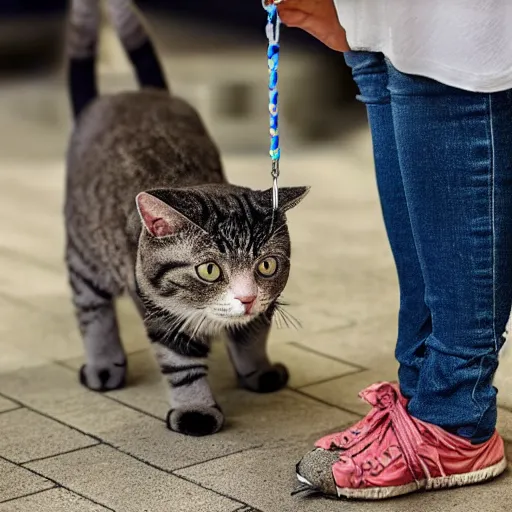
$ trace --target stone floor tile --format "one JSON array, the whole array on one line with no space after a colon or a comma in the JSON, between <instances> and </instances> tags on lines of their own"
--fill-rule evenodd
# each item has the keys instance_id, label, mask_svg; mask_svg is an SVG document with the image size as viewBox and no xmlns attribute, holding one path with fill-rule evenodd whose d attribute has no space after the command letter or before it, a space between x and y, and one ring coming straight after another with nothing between
<instances>
[{"instance_id":1,"label":"stone floor tile","mask_svg":"<svg viewBox=\"0 0 512 512\"><path fill-rule=\"evenodd\" d=\"M147 424L146 428L125 426L116 436L112 433L110 437L115 445L159 467L170 470L198 463L213 458L241 451L277 440L284 440L300 438L308 434L313 429L323 428L327 431L347 422L353 422L358 418L334 409L330 408L289 391L284 391L267 397L248 395L243 391L236 391L219 399L226 417L226 424L222 431L212 436L192 440L166 431L163 427L155 428L154 424ZM161 408L167 411L167 404Z\"/></svg>"},{"instance_id":2,"label":"stone floor tile","mask_svg":"<svg viewBox=\"0 0 512 512\"><path fill-rule=\"evenodd\" d=\"M81 356L83 352L83 345L78 330L70 298L68 295L29 297L23 304L15 303L14 300L0 295L0 346L4 346L7 353L0 360L0 371L8 371L19 367L39 365L54 360L61 360ZM119 302L118 307L122 338L126 352L132 352L149 346L141 321L129 299L122 298ZM45 304L43 309L41 303Z\"/></svg>"},{"instance_id":3,"label":"stone floor tile","mask_svg":"<svg viewBox=\"0 0 512 512\"><path fill-rule=\"evenodd\" d=\"M0 372L6 372L31 366L39 366L53 361L75 356L82 353L83 349L77 335L71 334L67 337L62 325L49 320L39 323L32 323L25 317L26 324L8 331L0 332L0 350L5 354L0 361ZM56 325L55 329L51 325Z\"/></svg>"},{"instance_id":4,"label":"stone floor tile","mask_svg":"<svg viewBox=\"0 0 512 512\"><path fill-rule=\"evenodd\" d=\"M55 421L25 408L21 408L10 412L0 414L0 454L7 459L20 464L32 460L50 456L96 444L97 440L93 439Z\"/></svg>"},{"instance_id":5,"label":"stone floor tile","mask_svg":"<svg viewBox=\"0 0 512 512\"><path fill-rule=\"evenodd\" d=\"M14 409L18 409L19 405L12 401L0 396L0 413L13 410Z\"/></svg>"},{"instance_id":6,"label":"stone floor tile","mask_svg":"<svg viewBox=\"0 0 512 512\"><path fill-rule=\"evenodd\" d=\"M54 483L33 473L26 469L4 460L0 458L0 503L9 500L54 487ZM7 508L2 509L0 504L0 511L4 512L11 509Z\"/></svg>"},{"instance_id":7,"label":"stone floor tile","mask_svg":"<svg viewBox=\"0 0 512 512\"><path fill-rule=\"evenodd\" d=\"M379 369L363 371L317 384L301 388L302 392L308 395L338 407L346 409L362 415L364 415L369 411L370 407L358 397L360 391L372 384L379 381L396 381L398 364L394 360L390 360L387 364L383 364Z\"/></svg>"},{"instance_id":8,"label":"stone floor tile","mask_svg":"<svg viewBox=\"0 0 512 512\"><path fill-rule=\"evenodd\" d=\"M0 334L14 325L15 320L19 323L21 318L32 309L25 303L14 299L10 296L0 292Z\"/></svg>"},{"instance_id":9,"label":"stone floor tile","mask_svg":"<svg viewBox=\"0 0 512 512\"><path fill-rule=\"evenodd\" d=\"M0 392L66 424L92 434L108 435L110 431L116 431L124 425L141 421L154 421L149 416L135 411L109 399L102 394L90 391L79 384L77 373L73 370L53 364L26 370L21 370L12 373L0 374ZM160 426L163 421L155 421Z\"/></svg>"},{"instance_id":10,"label":"stone floor tile","mask_svg":"<svg viewBox=\"0 0 512 512\"><path fill-rule=\"evenodd\" d=\"M377 502L343 501L337 502L323 498L303 498L290 496L290 491L296 486L295 471L295 464L312 446L318 435L307 441L266 446L242 453L233 455L176 472L192 481L245 502L263 512L332 512L338 510L349 512L500 512L509 511L512 497L512 474L508 473L494 481L484 485L412 495L396 499Z\"/></svg>"},{"instance_id":11,"label":"stone floor tile","mask_svg":"<svg viewBox=\"0 0 512 512\"><path fill-rule=\"evenodd\" d=\"M117 433L110 433L109 439L124 450L165 469L174 469L278 440L287 440L301 438L311 431L321 428L326 430L337 428L340 424L355 421L357 417L319 403L288 390L266 396L249 394L239 389L225 393L218 393L217 398L226 416L226 423L224 429L215 435L193 440L169 432L162 428L155 428L154 424L136 428L128 425ZM151 398L147 396L145 401L150 402ZM122 399L130 400L126 396Z\"/></svg>"},{"instance_id":12,"label":"stone floor tile","mask_svg":"<svg viewBox=\"0 0 512 512\"><path fill-rule=\"evenodd\" d=\"M498 398L498 403L512 410L512 374L510 371L512 364L512 340L509 336L509 340L505 345L500 354L500 362L495 378L494 385L499 389Z\"/></svg>"},{"instance_id":13,"label":"stone floor tile","mask_svg":"<svg viewBox=\"0 0 512 512\"><path fill-rule=\"evenodd\" d=\"M185 465L189 460L189 439L166 429L163 419L156 419L111 400L101 394L90 391L80 385L75 371L56 365L46 365L26 371L22 370L7 374L0 374L0 392L83 432L103 439L117 446L129 444L139 453L143 455L148 452L147 458L152 458L152 453L158 453L162 445L167 446L166 454L160 457L169 457L169 464ZM237 450L219 446L220 453L230 453ZM203 461L207 456L203 451L193 454ZM175 459L175 453L180 454L178 463Z\"/></svg>"},{"instance_id":14,"label":"stone floor tile","mask_svg":"<svg viewBox=\"0 0 512 512\"><path fill-rule=\"evenodd\" d=\"M234 497L263 512L332 512L338 506L330 500L302 500L289 495L296 485L295 472L295 465L304 453L308 451L316 438L321 436L323 432L313 437L309 434L300 442L284 442L277 444L269 444L263 447L237 454L189 468L180 470L176 473L190 480Z\"/></svg>"},{"instance_id":15,"label":"stone floor tile","mask_svg":"<svg viewBox=\"0 0 512 512\"><path fill-rule=\"evenodd\" d=\"M305 435L308 431L307 419L315 417L315 423L311 428L329 428L329 425L336 425L343 421L349 421L351 416L288 390L263 395L236 388L236 380L224 347L219 343L213 347L210 366L211 376L210 380L216 397L226 416L226 429L213 437L226 447L236 446L240 449L246 449L252 445L281 438ZM168 410L167 391L150 351L133 354L129 359L132 387L108 393L115 399L156 416L163 418Z\"/></svg>"},{"instance_id":16,"label":"stone floor tile","mask_svg":"<svg viewBox=\"0 0 512 512\"><path fill-rule=\"evenodd\" d=\"M106 512L112 509L104 507L62 488L56 488L34 494L5 503L0 503L0 512Z\"/></svg>"},{"instance_id":17,"label":"stone floor tile","mask_svg":"<svg viewBox=\"0 0 512 512\"><path fill-rule=\"evenodd\" d=\"M131 355L129 361L134 386L108 394L117 401L85 389L78 384L74 371L57 366L40 367L30 371L21 371L6 375L0 375L0 391L79 430L100 438L117 447L161 468L171 470L260 445L266 442L304 436L312 429L332 429L343 423L354 421L356 417L289 390L265 395L260 395L237 389L234 377L227 374L228 366L212 364L213 374L212 379L217 398L226 416L226 427L220 433L202 438L192 439L166 430L163 420L168 409L166 390L162 386L160 375L150 354L144 352ZM153 415L160 419L153 418L127 407L122 403Z\"/></svg>"},{"instance_id":18,"label":"stone floor tile","mask_svg":"<svg viewBox=\"0 0 512 512\"><path fill-rule=\"evenodd\" d=\"M145 510L156 512L229 512L240 508L241 504L172 475L148 466L131 457L106 446L98 446L76 452L58 456L45 460L27 464L28 467L63 484L66 488L83 496L118 511L127 512L140 512Z\"/></svg>"},{"instance_id":19,"label":"stone floor tile","mask_svg":"<svg viewBox=\"0 0 512 512\"><path fill-rule=\"evenodd\" d=\"M34 353L27 350L23 350L10 343L5 342L0 336L0 351L1 355L0 362L0 373L10 372L16 370L48 364L49 360Z\"/></svg>"},{"instance_id":20,"label":"stone floor tile","mask_svg":"<svg viewBox=\"0 0 512 512\"><path fill-rule=\"evenodd\" d=\"M69 315L60 317L58 312L63 310L63 304L69 303L69 297L50 296L46 295L27 297L23 299L0 295L0 344L11 356L12 362L4 355L0 360L0 371L7 371L12 368L16 369L16 364L21 368L46 363L53 359L65 358L80 354L82 349L76 329L72 309L69 307ZM38 305L42 303L46 304L47 312ZM26 357L26 364L21 360Z\"/></svg>"},{"instance_id":21,"label":"stone floor tile","mask_svg":"<svg viewBox=\"0 0 512 512\"><path fill-rule=\"evenodd\" d=\"M307 344L302 341L298 342L328 356L336 357L355 365L359 365L368 369L377 369L381 366L383 361L392 359L394 355L397 327L395 313L392 312L381 316L375 316L350 327L316 334L314 339L309 340Z\"/></svg>"},{"instance_id":22,"label":"stone floor tile","mask_svg":"<svg viewBox=\"0 0 512 512\"><path fill-rule=\"evenodd\" d=\"M293 388L298 388L321 381L352 373L359 370L357 368L329 357L317 354L303 349L300 345L284 344L272 344L269 348L270 360L282 362L288 367L290 374L290 379L289 386Z\"/></svg>"},{"instance_id":23,"label":"stone floor tile","mask_svg":"<svg viewBox=\"0 0 512 512\"><path fill-rule=\"evenodd\" d=\"M20 230L16 224L3 225L1 230L0 247L0 254L10 261L14 259L21 259L30 264L36 263L44 268L54 271L64 271L63 248L63 242L64 234L59 232L58 240L57 238L54 243L48 243L47 237L49 229L31 230ZM52 223L51 229L55 229L57 217ZM29 226L32 221L28 221L24 224Z\"/></svg>"},{"instance_id":24,"label":"stone floor tile","mask_svg":"<svg viewBox=\"0 0 512 512\"><path fill-rule=\"evenodd\" d=\"M39 332L37 325L43 322L43 317L32 309L25 305L4 295L0 291L0 352L2 355L0 358L0 372L4 372L20 368L48 363L48 356L36 353L33 349L37 344L36 342L37 338L34 334ZM22 332L25 330L30 331L30 347L24 347L20 346L20 338L24 338Z\"/></svg>"},{"instance_id":25,"label":"stone floor tile","mask_svg":"<svg viewBox=\"0 0 512 512\"><path fill-rule=\"evenodd\" d=\"M321 304L304 304L304 298L309 295L305 292L299 292L295 291L286 295L289 298L291 305L285 307L286 311L296 319L295 328L292 322L288 328L281 318L276 315L275 316L269 339L270 344L302 341L307 345L316 335L316 333L349 327L353 324L353 320L348 317L337 314L333 315L325 311ZM298 297L302 297L301 302L298 301Z\"/></svg>"},{"instance_id":26,"label":"stone floor tile","mask_svg":"<svg viewBox=\"0 0 512 512\"><path fill-rule=\"evenodd\" d=\"M169 404L168 397L169 389L161 375L158 365L154 357L151 349L130 354L128 358L128 370L127 385L124 389L106 392L105 395L139 410L163 420L168 410ZM84 362L83 357L70 359L62 362L65 366L76 371L81 367ZM235 385L234 377L231 371L228 375L222 374L221 377L225 380ZM211 369L214 364L210 364Z\"/></svg>"},{"instance_id":27,"label":"stone floor tile","mask_svg":"<svg viewBox=\"0 0 512 512\"><path fill-rule=\"evenodd\" d=\"M32 255L20 253L17 258L12 256L14 255L0 251L0 265L3 270L0 274L0 292L22 300L35 300L40 308L45 308L45 300L57 296L67 296L69 292L65 273L60 270L60 268L54 269L49 268L38 263ZM46 311L52 313L51 302L46 304Z\"/></svg>"},{"instance_id":28,"label":"stone floor tile","mask_svg":"<svg viewBox=\"0 0 512 512\"><path fill-rule=\"evenodd\" d=\"M499 407L498 409L498 413L497 430L502 436L507 441L512 444L512 412Z\"/></svg>"}]
</instances>

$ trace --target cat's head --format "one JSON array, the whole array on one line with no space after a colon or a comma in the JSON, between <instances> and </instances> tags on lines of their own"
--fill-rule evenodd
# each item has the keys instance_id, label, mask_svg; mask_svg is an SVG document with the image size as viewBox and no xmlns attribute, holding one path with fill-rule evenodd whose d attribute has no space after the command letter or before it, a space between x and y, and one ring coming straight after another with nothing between
<instances>
[{"instance_id":1,"label":"cat's head","mask_svg":"<svg viewBox=\"0 0 512 512\"><path fill-rule=\"evenodd\" d=\"M139 241L136 275L139 292L145 301L159 309L167 311L184 322L188 328L214 333L222 328L241 325L268 311L283 291L288 279L290 268L290 242L285 213L300 202L310 189L306 187L281 188L279 192L279 210L272 212L272 190L260 191L225 185L206 186L177 189L159 189L140 193L136 200L143 227Z\"/></svg>"}]
</instances>

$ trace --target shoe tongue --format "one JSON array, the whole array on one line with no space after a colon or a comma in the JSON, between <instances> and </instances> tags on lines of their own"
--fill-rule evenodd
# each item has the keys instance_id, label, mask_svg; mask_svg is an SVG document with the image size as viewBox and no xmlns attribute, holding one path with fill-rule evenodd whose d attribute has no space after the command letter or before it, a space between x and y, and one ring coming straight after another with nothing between
<instances>
[{"instance_id":1,"label":"shoe tongue","mask_svg":"<svg viewBox=\"0 0 512 512\"><path fill-rule=\"evenodd\" d=\"M387 409L393 406L399 400L404 406L407 404L407 400L401 395L397 383L381 382L370 386L361 392L359 396L370 405L379 409Z\"/></svg>"}]
</instances>

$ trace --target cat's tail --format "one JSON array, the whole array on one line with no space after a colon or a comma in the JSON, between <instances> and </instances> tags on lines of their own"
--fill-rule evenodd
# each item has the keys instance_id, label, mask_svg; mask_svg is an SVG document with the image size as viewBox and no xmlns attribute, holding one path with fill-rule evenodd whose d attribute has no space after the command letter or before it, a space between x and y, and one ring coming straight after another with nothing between
<instances>
[{"instance_id":1,"label":"cat's tail","mask_svg":"<svg viewBox=\"0 0 512 512\"><path fill-rule=\"evenodd\" d=\"M97 47L98 37L101 18L99 0L72 0L71 7L67 51L69 61L68 74L68 87L75 120L88 104L98 96L96 73ZM165 76L154 47L144 24L143 18L133 4L132 0L107 0L106 5L110 19L117 32L125 50L135 70L140 87L148 87L168 90Z\"/></svg>"}]
</instances>

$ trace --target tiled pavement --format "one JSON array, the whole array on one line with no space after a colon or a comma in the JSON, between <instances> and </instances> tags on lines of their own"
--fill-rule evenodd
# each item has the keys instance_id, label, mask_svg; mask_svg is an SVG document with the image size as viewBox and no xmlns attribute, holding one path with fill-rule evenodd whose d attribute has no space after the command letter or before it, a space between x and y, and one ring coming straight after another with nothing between
<instances>
[{"instance_id":1,"label":"tiled pavement","mask_svg":"<svg viewBox=\"0 0 512 512\"><path fill-rule=\"evenodd\" d=\"M366 411L355 393L375 380L393 378L396 367L392 357L397 301L396 283L378 207L366 129L354 129L338 146L285 152L283 160L283 183L314 185L309 198L289 216L294 247L293 269L286 295L292 312L303 324L302 330L275 329L272 336L271 354L289 365L292 377L289 389L264 397L238 390L222 345L214 347L212 384L229 420L224 431L208 438L192 439L165 430L166 396L139 321L129 301L119 304L124 342L130 354L128 388L100 395L86 390L77 383L76 371L83 355L74 322L62 261L63 233L61 215L63 169L59 153L42 158L29 153L0 160L0 378L0 512L76 512L113 510L119 512L222 512L241 511L289 512L431 511L470 512L511 510L512 480L507 475L486 486L412 496L382 503L359 503L290 497L294 482L294 464L318 436L352 422ZM253 186L268 186L268 161L264 156L224 156L231 180ZM503 405L512 405L512 384L507 375L511 363L504 360L498 380ZM501 433L512 440L512 413L500 409Z\"/></svg>"}]
</instances>

